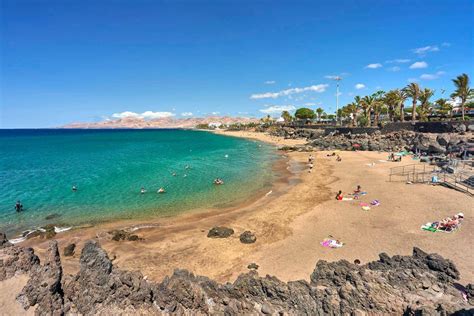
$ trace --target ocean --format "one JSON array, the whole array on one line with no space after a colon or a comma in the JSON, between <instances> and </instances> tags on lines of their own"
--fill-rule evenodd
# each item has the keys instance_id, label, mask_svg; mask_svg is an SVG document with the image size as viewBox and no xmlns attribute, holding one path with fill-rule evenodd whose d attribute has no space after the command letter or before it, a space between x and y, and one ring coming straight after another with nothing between
<instances>
[{"instance_id":1,"label":"ocean","mask_svg":"<svg viewBox=\"0 0 474 316\"><path fill-rule=\"evenodd\" d=\"M244 201L256 193L270 188L273 180L276 175L272 167L278 156L274 147L260 142L199 131L187 130L88 130L41 129L37 130L0 130L0 231L16 234L49 224L54 224L64 228L122 219L143 219L174 215L196 209L226 207ZM14 210L17 199L23 204L24 210L19 213ZM214 178L223 178L224 185L213 185ZM157 190L162 186L167 192L159 195ZM140 194L141 187L146 189L146 193ZM73 185L77 187L77 191L72 190Z\"/></svg>"}]
</instances>

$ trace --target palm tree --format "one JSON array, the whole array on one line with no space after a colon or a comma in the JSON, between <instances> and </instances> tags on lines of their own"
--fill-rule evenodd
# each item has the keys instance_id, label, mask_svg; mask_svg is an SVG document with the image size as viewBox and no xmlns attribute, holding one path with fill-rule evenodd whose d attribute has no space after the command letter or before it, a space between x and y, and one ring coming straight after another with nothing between
<instances>
[{"instance_id":1,"label":"palm tree","mask_svg":"<svg viewBox=\"0 0 474 316\"><path fill-rule=\"evenodd\" d=\"M363 110L365 116L367 120L366 122L366 126L369 127L371 126L371 119L370 114L373 107L376 101L375 97L371 96L364 96L360 101L360 105Z\"/></svg>"},{"instance_id":2,"label":"palm tree","mask_svg":"<svg viewBox=\"0 0 474 316\"><path fill-rule=\"evenodd\" d=\"M394 117L397 110L399 104L397 98L397 94L396 90L389 90L385 95L384 100L383 100L387 107L390 122L394 122Z\"/></svg>"},{"instance_id":3,"label":"palm tree","mask_svg":"<svg viewBox=\"0 0 474 316\"><path fill-rule=\"evenodd\" d=\"M419 99L420 103L420 105L418 109L418 112L420 116L420 120L424 121L427 120L427 116L431 109L431 104L429 100L433 95L434 91L428 88L424 88L426 89L420 91Z\"/></svg>"},{"instance_id":4,"label":"palm tree","mask_svg":"<svg viewBox=\"0 0 474 316\"><path fill-rule=\"evenodd\" d=\"M447 103L449 102L445 99L441 98L437 100L436 99L435 103L437 107L437 112L442 115L445 116L449 116L451 119L452 117L452 113L453 107L451 103Z\"/></svg>"},{"instance_id":5,"label":"palm tree","mask_svg":"<svg viewBox=\"0 0 474 316\"><path fill-rule=\"evenodd\" d=\"M474 89L469 88L469 78L467 74L463 73L463 74L452 80L456 87L456 90L451 95L452 99L457 97L459 98L461 102L460 107L461 105L462 115L462 120L464 120L465 116L465 108L464 108L466 101L474 95Z\"/></svg>"},{"instance_id":6,"label":"palm tree","mask_svg":"<svg viewBox=\"0 0 474 316\"><path fill-rule=\"evenodd\" d=\"M356 103L354 102L347 104L343 109L347 116L351 117L351 126L356 126L357 118L358 107Z\"/></svg>"},{"instance_id":7,"label":"palm tree","mask_svg":"<svg viewBox=\"0 0 474 316\"><path fill-rule=\"evenodd\" d=\"M321 119L321 117L324 112L324 110L320 107L316 109L316 112L318 117L318 121L322 120Z\"/></svg>"},{"instance_id":8,"label":"palm tree","mask_svg":"<svg viewBox=\"0 0 474 316\"><path fill-rule=\"evenodd\" d=\"M377 98L374 100L372 107L374 114L374 126L378 126L379 122L379 118L381 113L385 110L385 106L382 100Z\"/></svg>"},{"instance_id":9,"label":"palm tree","mask_svg":"<svg viewBox=\"0 0 474 316\"><path fill-rule=\"evenodd\" d=\"M285 123L291 122L293 119L293 118L289 112L287 111L283 111L281 115L282 118L284 119Z\"/></svg>"},{"instance_id":10,"label":"palm tree","mask_svg":"<svg viewBox=\"0 0 474 316\"><path fill-rule=\"evenodd\" d=\"M407 96L412 98L412 122L416 122L416 106L418 99L420 95L420 88L418 84L416 83L411 83L405 87L404 91L407 95Z\"/></svg>"}]
</instances>

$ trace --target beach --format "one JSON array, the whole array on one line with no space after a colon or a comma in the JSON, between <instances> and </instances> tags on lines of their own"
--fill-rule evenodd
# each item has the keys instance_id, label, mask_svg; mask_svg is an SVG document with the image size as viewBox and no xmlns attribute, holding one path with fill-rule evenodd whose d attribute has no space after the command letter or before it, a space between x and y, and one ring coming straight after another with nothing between
<instances>
[{"instance_id":1,"label":"beach","mask_svg":"<svg viewBox=\"0 0 474 316\"><path fill-rule=\"evenodd\" d=\"M327 152L311 152L315 159L313 172L309 173L307 168L308 152L281 152L285 157L282 168L289 169L289 174L273 184L272 190L240 206L226 209L202 210L172 217L137 222L131 221L112 222L91 227L73 230L55 235L61 249L72 242L77 243L76 254L72 257L61 257L65 274L78 272L80 252L85 240L96 238L113 259L114 265L122 269L139 271L150 280L160 281L178 268L187 269L198 275L206 276L221 282L232 281L240 274L247 271L250 263L259 264L259 275L273 275L284 281L308 278L318 260L333 260L345 259L351 262L358 258L362 264L377 259L380 252L405 255L411 254L413 247L419 247L427 252L435 252L453 261L461 273L461 281L465 283L474 282L474 253L472 243L474 235L472 198L462 193L443 187L401 182L388 182L390 167L414 163L408 156L401 163L383 162L389 153L365 152L338 152L343 161L337 162L335 157L327 157ZM461 229L451 234L422 231L419 227L424 223L439 220L462 211L465 216ZM243 137L271 143L276 146L291 146L305 144L304 140L293 140L274 137L263 133L218 131L218 133L236 137ZM118 242L111 240L107 232L113 229L133 227L137 225L148 226L134 232L143 240ZM336 201L334 197L339 190L351 194L358 184L368 193L359 200L351 201ZM225 226L234 229L235 233L228 238L212 239L207 237L208 230L215 226ZM33 247L41 258L47 248L48 241L35 238L20 244ZM330 236L344 243L342 248L334 249L322 247L320 241ZM248 229L258 237L254 244L244 244L239 241L239 235ZM361 209L359 202L369 202L375 199L380 200L380 205L367 211Z\"/></svg>"}]
</instances>

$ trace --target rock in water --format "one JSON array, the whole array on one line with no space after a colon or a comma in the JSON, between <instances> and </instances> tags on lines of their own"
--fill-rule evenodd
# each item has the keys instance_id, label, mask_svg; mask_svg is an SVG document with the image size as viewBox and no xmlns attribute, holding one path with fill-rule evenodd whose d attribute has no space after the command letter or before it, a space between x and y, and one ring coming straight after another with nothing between
<instances>
[{"instance_id":1,"label":"rock in water","mask_svg":"<svg viewBox=\"0 0 474 316\"><path fill-rule=\"evenodd\" d=\"M240 235L240 241L245 244L248 244L255 243L257 238L256 238L255 234L249 231L246 231Z\"/></svg>"},{"instance_id":2,"label":"rock in water","mask_svg":"<svg viewBox=\"0 0 474 316\"><path fill-rule=\"evenodd\" d=\"M208 232L207 237L212 238L226 238L234 234L234 230L230 228L226 227L221 227L217 226L219 227L214 227Z\"/></svg>"},{"instance_id":3,"label":"rock in water","mask_svg":"<svg viewBox=\"0 0 474 316\"><path fill-rule=\"evenodd\" d=\"M74 251L76 247L77 246L73 243L70 244L64 248L63 253L64 256L72 256L74 255Z\"/></svg>"}]
</instances>

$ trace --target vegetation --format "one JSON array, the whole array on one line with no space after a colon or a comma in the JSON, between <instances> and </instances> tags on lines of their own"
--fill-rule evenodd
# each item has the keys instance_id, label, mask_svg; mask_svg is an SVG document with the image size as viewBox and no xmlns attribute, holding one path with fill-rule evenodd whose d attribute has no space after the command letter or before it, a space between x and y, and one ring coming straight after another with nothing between
<instances>
[{"instance_id":1,"label":"vegetation","mask_svg":"<svg viewBox=\"0 0 474 316\"><path fill-rule=\"evenodd\" d=\"M295 117L299 119L314 119L316 116L315 112L311 109L307 108L298 108L295 113Z\"/></svg>"},{"instance_id":2,"label":"vegetation","mask_svg":"<svg viewBox=\"0 0 474 316\"><path fill-rule=\"evenodd\" d=\"M452 93L451 97L456 99L456 97L460 99L460 104L462 112L462 120L466 119L465 118L465 105L467 100L474 97L474 89L470 88L469 85L469 79L468 75L465 73L452 80L456 88L456 90Z\"/></svg>"},{"instance_id":3,"label":"vegetation","mask_svg":"<svg viewBox=\"0 0 474 316\"><path fill-rule=\"evenodd\" d=\"M469 78L467 74L463 74L452 80L455 86L455 90L451 95L451 100L441 98L432 103L431 99L436 91L428 88L422 88L416 83L411 83L402 89L394 89L387 92L379 91L371 95L365 96L355 96L354 101L341 108L338 113L344 122L349 125L354 126L376 126L383 121L387 121L391 122L398 121L405 122L405 115L410 114L412 121L420 120L427 121L430 117L445 118L453 118L453 106L458 99L462 114L462 118L464 121L465 113L465 108L474 108L474 89L469 87ZM405 107L405 102L411 98L411 107Z\"/></svg>"},{"instance_id":4,"label":"vegetation","mask_svg":"<svg viewBox=\"0 0 474 316\"><path fill-rule=\"evenodd\" d=\"M283 111L281 115L281 116L284 120L286 124L287 123L293 121L294 118L293 117L288 111Z\"/></svg>"}]
</instances>

